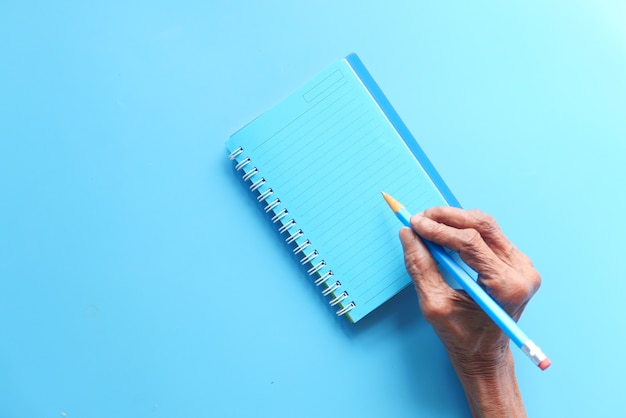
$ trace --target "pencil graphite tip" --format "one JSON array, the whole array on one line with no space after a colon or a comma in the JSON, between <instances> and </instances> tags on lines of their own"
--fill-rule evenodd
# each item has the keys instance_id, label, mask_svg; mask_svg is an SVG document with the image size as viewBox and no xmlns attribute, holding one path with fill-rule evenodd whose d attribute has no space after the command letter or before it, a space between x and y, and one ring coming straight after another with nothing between
<instances>
[{"instance_id":1,"label":"pencil graphite tip","mask_svg":"<svg viewBox=\"0 0 626 418\"><path fill-rule=\"evenodd\" d=\"M391 196L385 192L381 192L383 196L383 197L387 203L394 212L398 212L402 209L403 205L396 200Z\"/></svg>"}]
</instances>

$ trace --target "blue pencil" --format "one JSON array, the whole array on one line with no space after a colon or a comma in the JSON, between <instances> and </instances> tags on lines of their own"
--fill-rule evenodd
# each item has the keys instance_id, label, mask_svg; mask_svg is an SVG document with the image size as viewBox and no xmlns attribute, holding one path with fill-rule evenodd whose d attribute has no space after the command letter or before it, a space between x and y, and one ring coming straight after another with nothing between
<instances>
[{"instance_id":1,"label":"blue pencil","mask_svg":"<svg viewBox=\"0 0 626 418\"><path fill-rule=\"evenodd\" d=\"M550 366L551 362L538 346L530 340L517 324L498 304L466 271L462 269L450 255L445 251L443 247L435 243L422 239L435 261L453 277L471 297L515 344L543 371ZM384 198L401 222L410 229L410 214L402 204L386 193L382 192Z\"/></svg>"}]
</instances>

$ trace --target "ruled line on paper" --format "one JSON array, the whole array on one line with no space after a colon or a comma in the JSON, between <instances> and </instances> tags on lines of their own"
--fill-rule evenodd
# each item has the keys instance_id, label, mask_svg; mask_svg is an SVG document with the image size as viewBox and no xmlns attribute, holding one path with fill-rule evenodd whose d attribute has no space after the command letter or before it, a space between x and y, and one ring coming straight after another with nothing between
<instances>
[{"instance_id":1,"label":"ruled line on paper","mask_svg":"<svg viewBox=\"0 0 626 418\"><path fill-rule=\"evenodd\" d=\"M324 101L322 100L313 105L303 112L297 116L288 123L275 132L263 141L259 142L255 148L252 149L256 150L259 147L265 144L269 141L275 136L291 125L297 122L300 118L305 116L309 112L313 110L316 107L324 103ZM326 94L328 95L332 95L333 91ZM338 86L339 89L342 86Z\"/></svg>"},{"instance_id":2,"label":"ruled line on paper","mask_svg":"<svg viewBox=\"0 0 626 418\"><path fill-rule=\"evenodd\" d=\"M309 102L313 101L317 97L333 87L333 86L343 78L343 74L340 70L336 70L306 92L303 95L304 100Z\"/></svg>"},{"instance_id":3,"label":"ruled line on paper","mask_svg":"<svg viewBox=\"0 0 626 418\"><path fill-rule=\"evenodd\" d=\"M316 105L316 109L300 119L298 124L289 126L290 129L284 129L276 135L271 143L266 143L256 148L257 155L265 155L267 154L282 155L283 152L288 151L293 143L293 138L306 138L307 133L298 135L298 131L305 130L308 132L315 132L315 127L325 127L326 121L341 114L344 109L350 109L357 98L350 94L345 94L341 95L337 94L329 104L325 107L317 107L321 102ZM325 116L327 119L319 120L320 116Z\"/></svg>"}]
</instances>

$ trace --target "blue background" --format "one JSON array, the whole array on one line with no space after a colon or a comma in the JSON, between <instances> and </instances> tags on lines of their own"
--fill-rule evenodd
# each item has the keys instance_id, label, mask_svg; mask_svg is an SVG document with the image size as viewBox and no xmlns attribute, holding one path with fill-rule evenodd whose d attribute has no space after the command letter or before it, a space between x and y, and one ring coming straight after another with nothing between
<instances>
[{"instance_id":1,"label":"blue background","mask_svg":"<svg viewBox=\"0 0 626 418\"><path fill-rule=\"evenodd\" d=\"M623 296L626 290L623 269L626 202L623 193L626 170L626 6L621 1L533 1L501 5L496 2L314 2L248 1L170 2L50 2L4 1L0 6L0 372L0 417L166 417L469 416L464 396L439 341L420 314L411 288L355 326L337 319L285 249L227 160L224 144L229 135L332 62L356 51L463 205L493 213L510 239L533 259L545 282L521 320L522 327L554 361L550 370L541 373L515 348L519 384L530 416L624 416Z\"/></svg>"}]
</instances>

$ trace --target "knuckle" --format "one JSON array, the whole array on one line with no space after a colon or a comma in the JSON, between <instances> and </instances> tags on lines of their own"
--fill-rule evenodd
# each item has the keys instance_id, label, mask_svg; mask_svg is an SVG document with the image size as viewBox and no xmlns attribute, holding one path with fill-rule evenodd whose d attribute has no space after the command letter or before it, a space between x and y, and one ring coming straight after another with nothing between
<instances>
[{"instance_id":1,"label":"knuckle","mask_svg":"<svg viewBox=\"0 0 626 418\"><path fill-rule=\"evenodd\" d=\"M523 306L529 299L529 295L526 289L520 288L518 288L517 291L512 293L508 298L507 305L516 307Z\"/></svg>"},{"instance_id":2,"label":"knuckle","mask_svg":"<svg viewBox=\"0 0 626 418\"><path fill-rule=\"evenodd\" d=\"M531 293L531 286L521 275L516 278L510 278L506 281L494 286L492 290L494 293L494 297L506 306L516 308L522 306L530 299Z\"/></svg>"},{"instance_id":3,"label":"knuckle","mask_svg":"<svg viewBox=\"0 0 626 418\"><path fill-rule=\"evenodd\" d=\"M480 234L477 230L473 229L467 229L463 230L460 238L462 243L464 247L474 248L478 247L482 238Z\"/></svg>"},{"instance_id":4,"label":"knuckle","mask_svg":"<svg viewBox=\"0 0 626 418\"><path fill-rule=\"evenodd\" d=\"M541 275L537 271L533 269L532 273L530 274L529 281L532 287L533 291L534 291L538 290L541 285L542 281Z\"/></svg>"},{"instance_id":5,"label":"knuckle","mask_svg":"<svg viewBox=\"0 0 626 418\"><path fill-rule=\"evenodd\" d=\"M423 268L425 261L425 257L422 255L413 252L405 254L405 265L408 272L411 277L420 277L422 274Z\"/></svg>"},{"instance_id":6,"label":"knuckle","mask_svg":"<svg viewBox=\"0 0 626 418\"><path fill-rule=\"evenodd\" d=\"M472 211L476 220L478 228L486 232L493 232L499 230L499 226L497 222L493 216L483 212L477 209L472 210Z\"/></svg>"},{"instance_id":7,"label":"knuckle","mask_svg":"<svg viewBox=\"0 0 626 418\"><path fill-rule=\"evenodd\" d=\"M531 295L533 292L533 288L532 284L528 281L524 281L518 285L517 290L518 290L517 295L520 300L527 300Z\"/></svg>"},{"instance_id":8,"label":"knuckle","mask_svg":"<svg viewBox=\"0 0 626 418\"><path fill-rule=\"evenodd\" d=\"M450 317L453 311L453 306L445 300L438 298L429 298L424 300L420 304L421 309L424 317L429 323L435 323Z\"/></svg>"},{"instance_id":9,"label":"knuckle","mask_svg":"<svg viewBox=\"0 0 626 418\"><path fill-rule=\"evenodd\" d=\"M433 225L430 232L434 240L439 241L444 240L447 234L446 233L445 227L438 223L437 223Z\"/></svg>"},{"instance_id":10,"label":"knuckle","mask_svg":"<svg viewBox=\"0 0 626 418\"><path fill-rule=\"evenodd\" d=\"M541 283L541 278L538 272L534 270L522 275L520 274L517 280L514 281L514 286L510 296L510 302L515 305L520 305L528 301L537 291Z\"/></svg>"}]
</instances>

